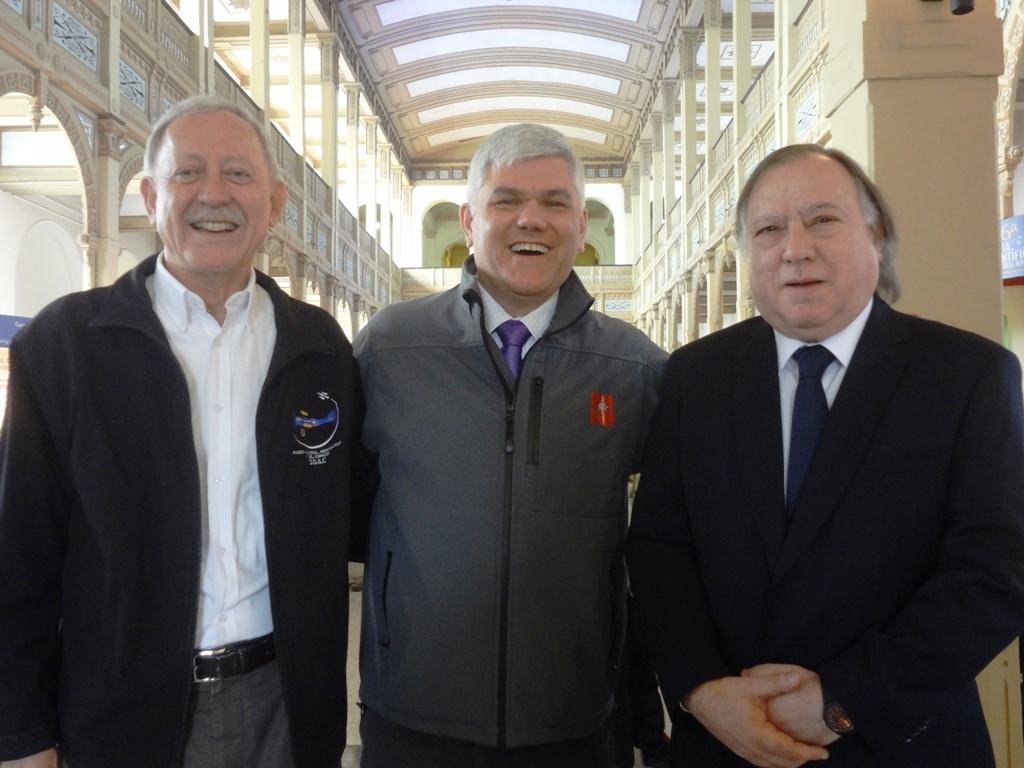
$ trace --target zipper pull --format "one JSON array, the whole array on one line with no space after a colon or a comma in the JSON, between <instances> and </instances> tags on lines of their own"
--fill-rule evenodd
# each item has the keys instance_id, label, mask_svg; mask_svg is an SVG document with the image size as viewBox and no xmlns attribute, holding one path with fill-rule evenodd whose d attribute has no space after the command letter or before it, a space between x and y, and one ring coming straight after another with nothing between
<instances>
[{"instance_id":1,"label":"zipper pull","mask_svg":"<svg viewBox=\"0 0 1024 768\"><path fill-rule=\"evenodd\" d=\"M506 404L505 420L506 424L506 430L505 453L511 455L514 451L514 442L513 438L514 432L514 419L515 405L513 401Z\"/></svg>"}]
</instances>

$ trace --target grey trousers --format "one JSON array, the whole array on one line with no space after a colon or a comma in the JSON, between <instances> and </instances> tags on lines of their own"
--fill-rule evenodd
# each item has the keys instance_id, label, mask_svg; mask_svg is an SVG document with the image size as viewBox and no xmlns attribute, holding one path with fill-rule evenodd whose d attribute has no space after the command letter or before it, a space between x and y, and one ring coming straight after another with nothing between
<instances>
[{"instance_id":1,"label":"grey trousers","mask_svg":"<svg viewBox=\"0 0 1024 768\"><path fill-rule=\"evenodd\" d=\"M189 706L189 726L183 768L294 768L290 738L284 703L279 664L273 661L253 671L219 681L193 685Z\"/></svg>"}]
</instances>

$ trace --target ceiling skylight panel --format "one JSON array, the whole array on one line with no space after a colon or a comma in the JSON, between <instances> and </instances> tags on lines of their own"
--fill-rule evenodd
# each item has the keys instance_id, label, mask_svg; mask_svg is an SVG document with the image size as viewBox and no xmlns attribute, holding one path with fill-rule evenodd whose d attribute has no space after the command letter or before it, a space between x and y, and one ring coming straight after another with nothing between
<instances>
[{"instance_id":1,"label":"ceiling skylight panel","mask_svg":"<svg viewBox=\"0 0 1024 768\"><path fill-rule=\"evenodd\" d=\"M376 8L381 24L385 26L434 14L476 8L539 6L547 8L555 7L579 11L587 11L635 22L638 18L642 0L546 0L542 2L535 0L429 0L392 0L379 4Z\"/></svg>"},{"instance_id":2,"label":"ceiling skylight panel","mask_svg":"<svg viewBox=\"0 0 1024 768\"><path fill-rule=\"evenodd\" d=\"M418 115L420 123L424 124L452 117L480 112L504 110L538 110L564 112L608 122L613 117L613 109L580 101L556 98L523 96L507 96L470 100L449 104L421 111Z\"/></svg>"},{"instance_id":3,"label":"ceiling skylight panel","mask_svg":"<svg viewBox=\"0 0 1024 768\"><path fill-rule=\"evenodd\" d=\"M498 27L489 29L458 33L430 38L394 47L393 52L399 65L434 57L447 56L466 51L501 48L537 48L563 52L587 54L625 62L629 52L629 45L602 37L543 29L505 28Z\"/></svg>"},{"instance_id":4,"label":"ceiling skylight panel","mask_svg":"<svg viewBox=\"0 0 1024 768\"><path fill-rule=\"evenodd\" d=\"M411 98L437 91L483 83L519 81L553 83L583 87L611 94L617 94L621 85L620 80L577 70L536 66L498 66L454 71L406 83Z\"/></svg>"},{"instance_id":5,"label":"ceiling skylight panel","mask_svg":"<svg viewBox=\"0 0 1024 768\"><path fill-rule=\"evenodd\" d=\"M450 143L485 138L497 130L513 123L506 122L467 126L430 135L426 139L431 146L439 146ZM607 138L607 134L601 132L569 125L545 123L544 124L558 131L567 137L586 141L600 145L605 145Z\"/></svg>"}]
</instances>

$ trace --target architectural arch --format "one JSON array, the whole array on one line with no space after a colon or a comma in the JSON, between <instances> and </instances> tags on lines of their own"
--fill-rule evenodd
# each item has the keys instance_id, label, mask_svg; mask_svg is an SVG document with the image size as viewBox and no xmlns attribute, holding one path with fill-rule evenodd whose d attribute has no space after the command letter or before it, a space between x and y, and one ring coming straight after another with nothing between
<instances>
[{"instance_id":1,"label":"architectural arch","mask_svg":"<svg viewBox=\"0 0 1024 768\"><path fill-rule=\"evenodd\" d=\"M452 246L460 243L465 245L465 237L459 222L459 214L460 206L450 201L438 200L424 210L420 223L420 232L422 247L422 267L430 267L459 266L462 262L445 264L446 258L451 261L455 255Z\"/></svg>"}]
</instances>

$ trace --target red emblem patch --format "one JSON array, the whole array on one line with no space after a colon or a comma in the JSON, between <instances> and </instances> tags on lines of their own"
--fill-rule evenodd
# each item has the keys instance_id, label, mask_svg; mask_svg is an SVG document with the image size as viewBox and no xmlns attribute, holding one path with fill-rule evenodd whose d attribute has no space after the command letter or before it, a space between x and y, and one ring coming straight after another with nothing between
<instances>
[{"instance_id":1,"label":"red emblem patch","mask_svg":"<svg viewBox=\"0 0 1024 768\"><path fill-rule=\"evenodd\" d=\"M609 428L615 426L615 421L614 398L612 394L600 392L592 391L590 399L591 403L591 422L596 425Z\"/></svg>"}]
</instances>

